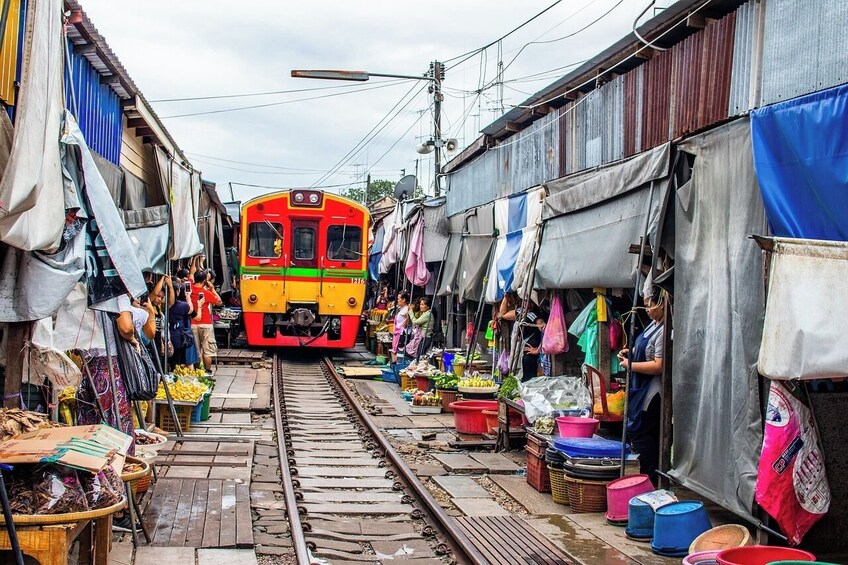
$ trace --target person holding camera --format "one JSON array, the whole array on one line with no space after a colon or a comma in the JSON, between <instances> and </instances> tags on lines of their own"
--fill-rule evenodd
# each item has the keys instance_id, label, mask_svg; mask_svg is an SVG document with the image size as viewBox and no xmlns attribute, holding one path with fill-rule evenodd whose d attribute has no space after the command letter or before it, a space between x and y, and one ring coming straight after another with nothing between
<instances>
[{"instance_id":1,"label":"person holding camera","mask_svg":"<svg viewBox=\"0 0 848 565\"><path fill-rule=\"evenodd\" d=\"M649 476L653 484L657 485L657 471L659 463L659 439L661 412L661 377L663 367L664 311L660 292L654 292L645 298L646 311L652 321L637 337L632 350L622 349L618 354L618 359L622 367L632 371L628 390L627 429L633 449L639 454L640 472Z\"/></svg>"},{"instance_id":2,"label":"person holding camera","mask_svg":"<svg viewBox=\"0 0 848 565\"><path fill-rule=\"evenodd\" d=\"M190 296L194 310L191 320L195 343L207 374L211 375L212 359L217 353L217 345L214 334L211 306L219 306L223 303L209 280L208 273L204 270L196 270L193 276L194 280Z\"/></svg>"}]
</instances>

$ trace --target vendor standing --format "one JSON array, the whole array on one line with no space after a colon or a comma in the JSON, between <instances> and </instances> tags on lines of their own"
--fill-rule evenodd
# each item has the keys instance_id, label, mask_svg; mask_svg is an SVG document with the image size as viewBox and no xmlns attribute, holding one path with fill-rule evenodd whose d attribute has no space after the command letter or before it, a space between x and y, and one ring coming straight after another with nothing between
<instances>
[{"instance_id":1,"label":"vendor standing","mask_svg":"<svg viewBox=\"0 0 848 565\"><path fill-rule=\"evenodd\" d=\"M657 485L657 471L659 463L659 438L661 414L661 377L663 365L664 315L660 294L656 292L645 298L647 312L652 321L637 338L632 350L624 349L619 352L618 358L623 368L632 370L628 391L627 430L633 450L639 454L640 472L649 476L653 484Z\"/></svg>"},{"instance_id":2,"label":"vendor standing","mask_svg":"<svg viewBox=\"0 0 848 565\"><path fill-rule=\"evenodd\" d=\"M409 293L405 291L401 291L397 296L396 305L396 311L394 319L394 328L391 352L392 359L392 363L397 363L397 357L398 351L402 337L407 327L409 319Z\"/></svg>"},{"instance_id":3,"label":"vendor standing","mask_svg":"<svg viewBox=\"0 0 848 565\"><path fill-rule=\"evenodd\" d=\"M410 311L409 318L413 328L413 338L406 348L406 352L417 360L431 347L434 327L434 319L430 307L430 300L426 297L420 297L418 304L418 312Z\"/></svg>"},{"instance_id":4,"label":"vendor standing","mask_svg":"<svg viewBox=\"0 0 848 565\"><path fill-rule=\"evenodd\" d=\"M524 308L518 307L508 310L509 302L506 298L501 302L500 313L500 318L507 321L523 320L518 329L521 333L522 353L522 383L538 376L540 350L545 322L537 305L531 300L526 300Z\"/></svg>"}]
</instances>

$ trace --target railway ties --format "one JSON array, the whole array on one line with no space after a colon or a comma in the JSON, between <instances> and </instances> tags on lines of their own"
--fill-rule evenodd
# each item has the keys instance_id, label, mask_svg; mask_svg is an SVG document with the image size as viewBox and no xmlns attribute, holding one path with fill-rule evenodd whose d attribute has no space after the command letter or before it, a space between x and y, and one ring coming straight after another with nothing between
<instances>
[{"instance_id":1,"label":"railway ties","mask_svg":"<svg viewBox=\"0 0 848 565\"><path fill-rule=\"evenodd\" d=\"M281 460L281 473L293 545L299 563L309 563L313 556L335 562L379 563L408 556L420 563L482 562L469 556L456 539L456 526L447 516L421 485L411 485L404 465L362 412L346 398L347 390L326 361L291 361L277 355L274 359L274 400Z\"/></svg>"}]
</instances>

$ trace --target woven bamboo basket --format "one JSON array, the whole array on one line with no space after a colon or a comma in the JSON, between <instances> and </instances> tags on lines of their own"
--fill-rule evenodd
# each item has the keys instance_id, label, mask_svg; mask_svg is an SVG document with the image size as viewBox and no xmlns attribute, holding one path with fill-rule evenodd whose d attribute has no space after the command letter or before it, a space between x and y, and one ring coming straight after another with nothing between
<instances>
[{"instance_id":1,"label":"woven bamboo basket","mask_svg":"<svg viewBox=\"0 0 848 565\"><path fill-rule=\"evenodd\" d=\"M100 509L81 512L56 514L42 515L29 515L17 514L13 515L13 520L16 525L40 525L65 524L100 518L115 513L125 507L127 499L123 498L119 502L114 505ZM0 525L5 524L5 520L1 512L0 515Z\"/></svg>"},{"instance_id":2,"label":"woven bamboo basket","mask_svg":"<svg viewBox=\"0 0 848 565\"><path fill-rule=\"evenodd\" d=\"M595 513L606 512L607 506L606 487L609 481L592 481L579 479L565 475L564 480L566 486L571 507L575 512L590 513ZM551 482L553 483L553 472Z\"/></svg>"},{"instance_id":3,"label":"woven bamboo basket","mask_svg":"<svg viewBox=\"0 0 848 565\"><path fill-rule=\"evenodd\" d=\"M569 494L566 483L566 478L563 469L550 466L548 466L549 474L550 487L553 501L558 504L569 505L570 501Z\"/></svg>"}]
</instances>

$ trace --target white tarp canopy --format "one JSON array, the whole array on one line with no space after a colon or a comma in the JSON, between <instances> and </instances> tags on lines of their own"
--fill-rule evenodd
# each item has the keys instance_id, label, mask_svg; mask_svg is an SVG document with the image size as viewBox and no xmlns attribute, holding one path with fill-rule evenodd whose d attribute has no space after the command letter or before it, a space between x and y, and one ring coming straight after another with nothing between
<instances>
[{"instance_id":1,"label":"white tarp canopy","mask_svg":"<svg viewBox=\"0 0 848 565\"><path fill-rule=\"evenodd\" d=\"M40 250L51 252L58 250L65 225L65 212L59 140L64 105L63 98L63 66L64 40L62 22L63 3L56 1L39 0L35 3L32 21L31 45L25 56L11 154L0 181L0 241L17 248L29 251ZM8 116L4 116L5 130L9 125Z\"/></svg>"},{"instance_id":2,"label":"white tarp canopy","mask_svg":"<svg viewBox=\"0 0 848 565\"><path fill-rule=\"evenodd\" d=\"M196 220L197 216L196 209L200 188L200 175L189 170L173 160L161 147L156 146L156 158L160 179L167 201L171 203L171 247L169 256L171 260L185 259L196 255L202 251L202 245L199 238Z\"/></svg>"},{"instance_id":3,"label":"white tarp canopy","mask_svg":"<svg viewBox=\"0 0 848 565\"><path fill-rule=\"evenodd\" d=\"M758 370L765 377L781 380L839 378L848 377L848 366L845 361L848 348L848 334L839 322L848 319L848 242L781 238L773 238L771 248L771 260L768 273L769 281L763 333L758 362Z\"/></svg>"}]
</instances>

